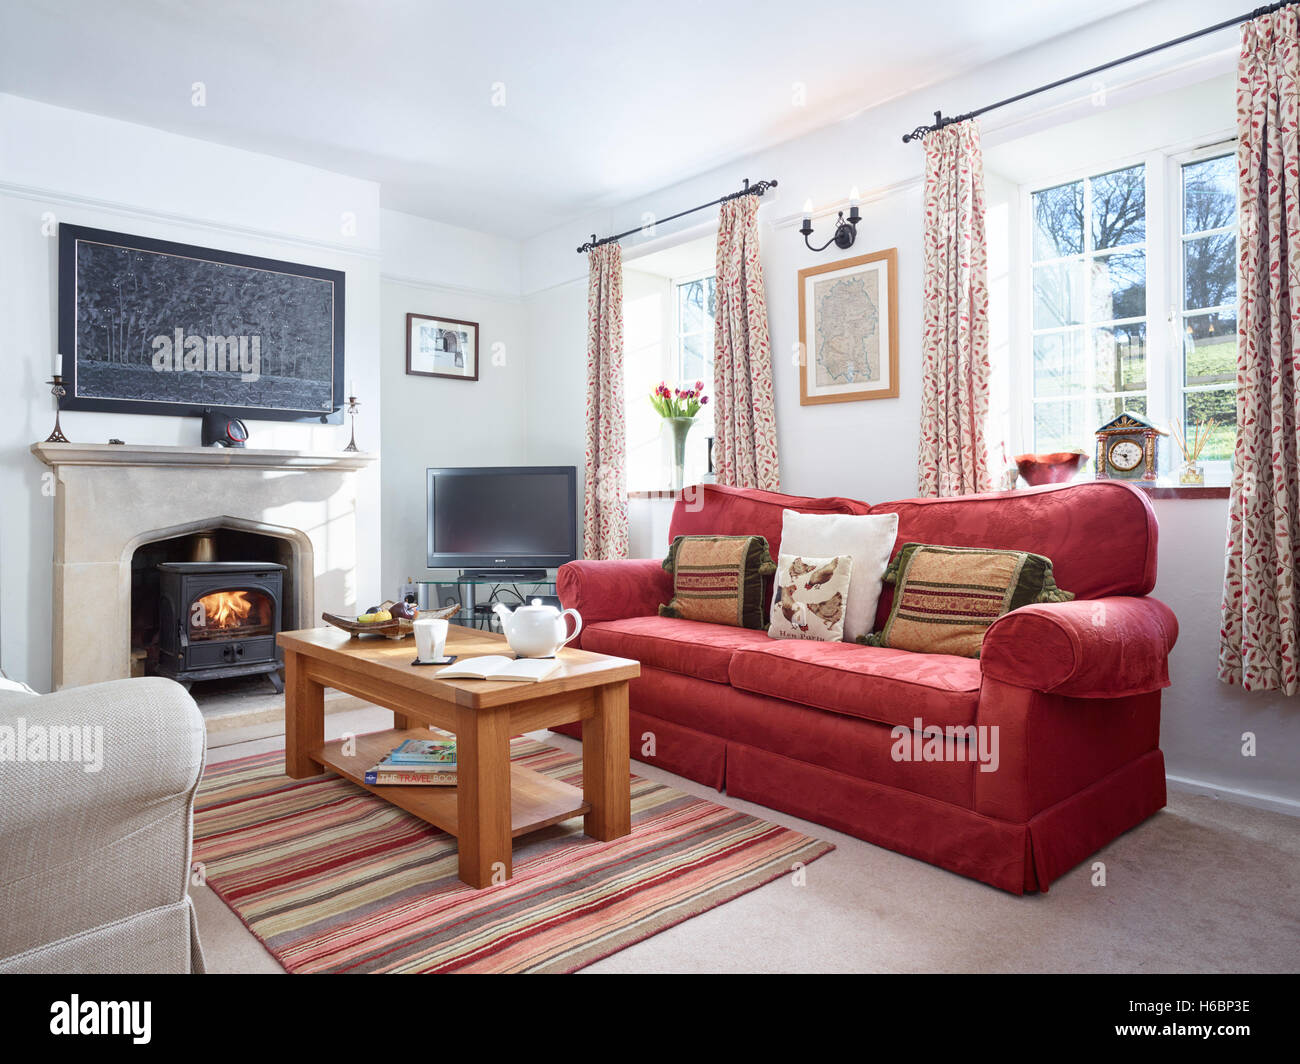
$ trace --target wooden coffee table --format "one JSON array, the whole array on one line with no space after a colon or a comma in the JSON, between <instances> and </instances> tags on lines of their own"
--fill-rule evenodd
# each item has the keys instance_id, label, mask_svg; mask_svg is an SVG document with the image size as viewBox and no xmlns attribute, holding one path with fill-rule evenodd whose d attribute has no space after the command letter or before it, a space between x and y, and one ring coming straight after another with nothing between
<instances>
[{"instance_id":1,"label":"wooden coffee table","mask_svg":"<svg viewBox=\"0 0 1300 1064\"><path fill-rule=\"evenodd\" d=\"M437 666L414 666L414 639L354 638L337 629L319 628L278 634L285 660L286 774L298 780L331 769L374 794L455 836L459 843L459 878L478 889L511 876L512 839L581 814L586 835L607 842L630 832L630 771L628 737L628 681L641 673L637 661L566 648L559 653L560 669L542 683L436 679ZM457 735L458 786L365 786L362 774L404 739L427 737L429 724ZM580 789L510 762L510 738L528 731L582 721L584 786ZM350 752L343 741L324 742L323 691L328 686L394 711L394 729L355 737ZM464 657L511 652L503 637L452 625L447 638L447 653Z\"/></svg>"}]
</instances>

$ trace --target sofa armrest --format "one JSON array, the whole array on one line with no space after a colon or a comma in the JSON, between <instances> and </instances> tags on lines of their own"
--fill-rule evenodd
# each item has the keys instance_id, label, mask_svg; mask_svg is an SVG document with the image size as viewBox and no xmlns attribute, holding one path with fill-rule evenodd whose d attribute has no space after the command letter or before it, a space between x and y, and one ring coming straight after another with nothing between
<instances>
[{"instance_id":1,"label":"sofa armrest","mask_svg":"<svg viewBox=\"0 0 1300 1064\"><path fill-rule=\"evenodd\" d=\"M1003 683L1034 691L1083 698L1116 698L1158 690L1169 686L1168 657L1179 633L1175 614L1163 603L1151 597L1114 597L1024 606L1003 616L988 629L983 641L980 657L983 675Z\"/></svg>"},{"instance_id":2,"label":"sofa armrest","mask_svg":"<svg viewBox=\"0 0 1300 1064\"><path fill-rule=\"evenodd\" d=\"M575 608L582 616L584 624L657 614L659 605L667 603L672 595L672 575L664 570L660 559L638 559L634 560L574 561L561 567L557 575L557 592L565 608Z\"/></svg>"},{"instance_id":3,"label":"sofa armrest","mask_svg":"<svg viewBox=\"0 0 1300 1064\"><path fill-rule=\"evenodd\" d=\"M0 760L0 913L0 957L8 957L137 914L181 902L186 898L190 861L192 807L204 760L205 732L202 717L192 698L178 683L162 678L136 678L89 685L40 696L11 696L0 700L0 725L13 740L26 739L27 753L23 760Z\"/></svg>"}]
</instances>

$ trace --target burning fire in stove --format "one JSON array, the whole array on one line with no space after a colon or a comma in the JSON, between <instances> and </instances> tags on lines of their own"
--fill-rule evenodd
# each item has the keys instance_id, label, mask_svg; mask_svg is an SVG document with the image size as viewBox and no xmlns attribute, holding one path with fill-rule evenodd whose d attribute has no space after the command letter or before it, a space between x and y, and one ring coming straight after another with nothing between
<instances>
[{"instance_id":1,"label":"burning fire in stove","mask_svg":"<svg viewBox=\"0 0 1300 1064\"><path fill-rule=\"evenodd\" d=\"M198 601L192 613L196 621L195 627L223 629L235 628L244 625L253 608L253 603L249 600L247 591L221 591L202 596Z\"/></svg>"}]
</instances>

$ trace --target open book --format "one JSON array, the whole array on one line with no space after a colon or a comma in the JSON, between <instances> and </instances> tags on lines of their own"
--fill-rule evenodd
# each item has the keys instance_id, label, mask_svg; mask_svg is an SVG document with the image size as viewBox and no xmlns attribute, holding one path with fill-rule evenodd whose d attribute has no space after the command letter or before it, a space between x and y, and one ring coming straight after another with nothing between
<instances>
[{"instance_id":1,"label":"open book","mask_svg":"<svg viewBox=\"0 0 1300 1064\"><path fill-rule=\"evenodd\" d=\"M528 682L541 682L561 666L556 659L512 658L500 655L486 655L467 658L439 670L435 675L440 679L483 679Z\"/></svg>"}]
</instances>

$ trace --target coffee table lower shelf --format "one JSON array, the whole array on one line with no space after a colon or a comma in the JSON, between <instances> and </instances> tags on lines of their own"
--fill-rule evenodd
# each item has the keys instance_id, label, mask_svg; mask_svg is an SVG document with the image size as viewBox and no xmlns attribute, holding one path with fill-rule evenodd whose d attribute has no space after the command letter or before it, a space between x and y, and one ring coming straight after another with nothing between
<instances>
[{"instance_id":1,"label":"coffee table lower shelf","mask_svg":"<svg viewBox=\"0 0 1300 1064\"><path fill-rule=\"evenodd\" d=\"M310 752L313 760L396 806L459 838L457 787L440 786L366 785L363 773L404 740L429 738L428 729L385 731L356 736L353 756L344 755L342 740L328 742ZM550 826L592 810L580 789L520 765L511 764L511 835L515 837Z\"/></svg>"}]
</instances>

